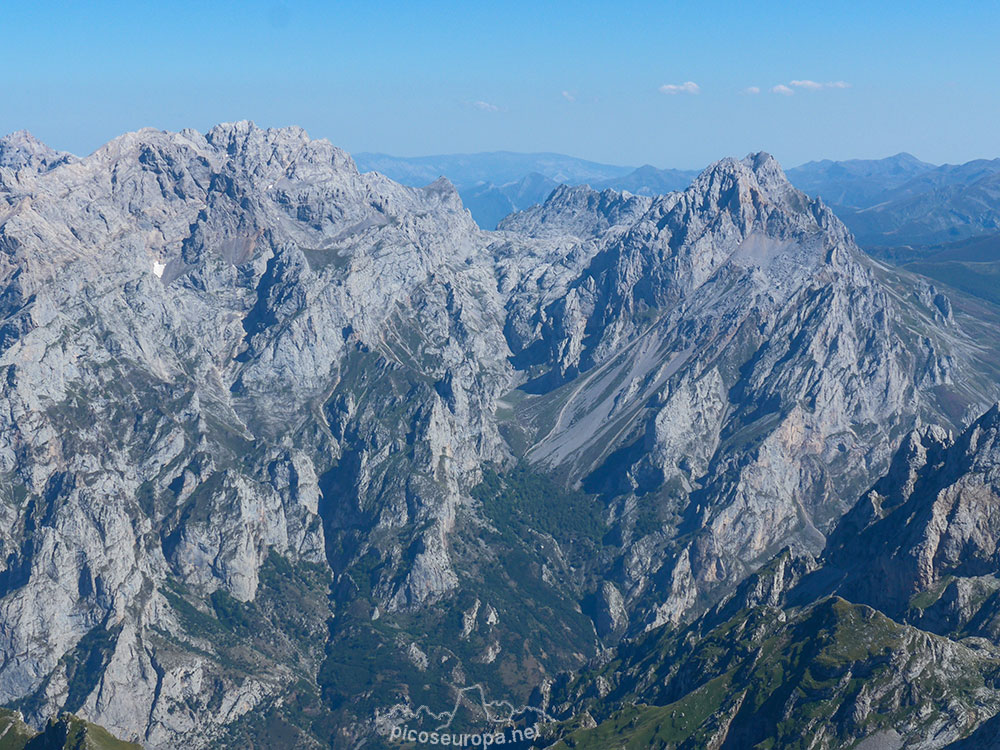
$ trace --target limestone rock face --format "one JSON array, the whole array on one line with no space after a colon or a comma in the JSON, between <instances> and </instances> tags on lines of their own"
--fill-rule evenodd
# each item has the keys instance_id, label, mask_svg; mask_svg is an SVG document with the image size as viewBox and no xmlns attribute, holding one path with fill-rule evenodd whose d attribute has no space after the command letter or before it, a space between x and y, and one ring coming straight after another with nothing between
<instances>
[{"instance_id":1,"label":"limestone rock face","mask_svg":"<svg viewBox=\"0 0 1000 750\"><path fill-rule=\"evenodd\" d=\"M858 747L985 748L996 744L1000 697L996 679L1000 665L1000 586L996 508L998 504L1000 405L996 405L955 437L939 427L919 427L906 436L886 472L841 520L820 557L784 549L703 614L681 627L662 627L622 644L587 671L555 685L547 708L560 720L558 736L572 739L555 747L595 747L609 734L622 744L641 735L648 744L671 743L676 747L794 745L797 737L808 736L811 748L835 748L856 742Z\"/></svg>"},{"instance_id":2,"label":"limestone rock face","mask_svg":"<svg viewBox=\"0 0 1000 750\"><path fill-rule=\"evenodd\" d=\"M258 723L326 711L344 747L377 730L381 716L415 697L409 686L482 680L503 698L526 696L623 636L694 618L783 546L816 553L848 503L884 469L902 435L922 421L959 427L999 395L989 355L960 299L914 292L910 280L863 257L832 212L794 189L765 153L710 166L687 190L653 198L559 187L543 205L506 219L497 233L479 230L446 179L413 189L356 168L349 154L296 128L265 131L245 122L217 126L207 133L145 130L121 136L84 159L57 153L22 132L0 139L0 704L18 703L33 726L64 710L152 747L238 747ZM970 522L957 525L914 564L921 581L975 552L985 560L991 537ZM353 654L377 653L385 684L369 685ZM331 741L296 725L303 748Z\"/></svg>"},{"instance_id":3,"label":"limestone rock face","mask_svg":"<svg viewBox=\"0 0 1000 750\"><path fill-rule=\"evenodd\" d=\"M816 553L823 548L825 532L889 459L900 436L918 420L947 422L944 392L957 393L972 413L986 406L996 385L972 377L955 379L954 373L992 371L976 352L972 336L922 288L901 295L898 279L857 252L846 230L827 208L791 188L774 159L760 154L742 161L724 160L708 169L686 191L653 199L637 219L603 193L582 201L580 187L555 193L545 205L507 219L501 228L543 236L559 225L578 240L581 226L599 227L597 239L568 241L563 266L577 277L569 283L551 282L552 300L521 289L512 301L514 336L507 335L516 358L557 363L523 387L541 395L518 402L526 424L533 425L527 457L536 464L567 472L606 497L622 543L620 587L631 608L647 626L683 619L694 604L711 602L716 589L734 584L784 544ZM598 217L587 222L562 216L566 205ZM517 311L527 301L541 314Z\"/></svg>"},{"instance_id":4,"label":"limestone rock face","mask_svg":"<svg viewBox=\"0 0 1000 750\"><path fill-rule=\"evenodd\" d=\"M604 637L623 633L628 625L628 613L625 607L623 597L616 587L610 581L605 581L600 589L599 610L596 622L598 633Z\"/></svg>"},{"instance_id":5,"label":"limestone rock face","mask_svg":"<svg viewBox=\"0 0 1000 750\"><path fill-rule=\"evenodd\" d=\"M894 458L889 472L866 493L846 516L830 539L829 562L845 570L844 590L851 589L858 598L900 616L911 615L933 630L958 631L980 614L977 627L989 629L1000 579L995 578L1000 560L1000 405L996 405L954 439L940 428L923 428L908 435Z\"/></svg>"}]
</instances>

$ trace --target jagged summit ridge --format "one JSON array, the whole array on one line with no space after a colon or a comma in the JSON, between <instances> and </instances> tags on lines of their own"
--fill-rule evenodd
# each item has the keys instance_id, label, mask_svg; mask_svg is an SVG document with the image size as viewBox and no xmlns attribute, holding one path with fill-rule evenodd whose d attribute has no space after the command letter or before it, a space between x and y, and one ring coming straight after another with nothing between
<instances>
[{"instance_id":1,"label":"jagged summit ridge","mask_svg":"<svg viewBox=\"0 0 1000 750\"><path fill-rule=\"evenodd\" d=\"M61 163L73 161L76 157L66 153L56 151L39 140L27 130L20 130L9 134L0 138L0 169L4 168L16 171L26 168L32 170L44 170Z\"/></svg>"},{"instance_id":2,"label":"jagged summit ridge","mask_svg":"<svg viewBox=\"0 0 1000 750\"><path fill-rule=\"evenodd\" d=\"M639 224L645 219L659 222L672 210L687 211L689 217L693 211L700 210L708 213L727 212L747 227L749 223L775 213L797 221L811 213L815 222L837 235L837 241L847 242L847 233L831 211L820 202L811 200L789 182L778 162L770 154L760 152L741 159L724 158L706 168L685 190L651 198L642 197L607 189L597 192L587 186L558 186L542 204L511 215L501 222L498 229L548 237L568 232L580 236L591 236L624 224Z\"/></svg>"}]
</instances>

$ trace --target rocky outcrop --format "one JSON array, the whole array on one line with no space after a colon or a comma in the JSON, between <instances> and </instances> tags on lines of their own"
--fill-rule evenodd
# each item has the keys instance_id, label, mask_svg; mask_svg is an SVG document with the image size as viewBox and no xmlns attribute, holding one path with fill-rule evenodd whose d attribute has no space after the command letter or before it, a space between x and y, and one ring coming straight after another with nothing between
<instances>
[{"instance_id":1,"label":"rocky outcrop","mask_svg":"<svg viewBox=\"0 0 1000 750\"><path fill-rule=\"evenodd\" d=\"M628 613L622 595L611 582L605 580L599 592L598 609L596 624L598 633L603 637L620 635L626 631L629 622Z\"/></svg>"},{"instance_id":2,"label":"rocky outcrop","mask_svg":"<svg viewBox=\"0 0 1000 750\"><path fill-rule=\"evenodd\" d=\"M630 742L686 747L747 747L767 742L796 747L797 738L808 737L810 747L833 748L859 742L858 747L990 747L995 736L1000 700L996 679L1000 669L997 558L993 507L997 502L999 406L995 406L955 438L938 427L922 427L908 434L887 471L842 519L819 559L785 549L685 628L662 627L621 645L583 676L562 683L552 692L550 710L564 720L551 729L554 747L599 747Z\"/></svg>"},{"instance_id":3,"label":"rocky outcrop","mask_svg":"<svg viewBox=\"0 0 1000 750\"><path fill-rule=\"evenodd\" d=\"M866 493L840 523L825 554L829 565L844 571L841 589L898 617L908 617L935 631L957 633L971 631L987 635L994 635L995 592L1000 588L998 546L1000 535L1000 405L996 405L954 439L940 428L926 427L909 434L893 460L890 471Z\"/></svg>"}]
</instances>

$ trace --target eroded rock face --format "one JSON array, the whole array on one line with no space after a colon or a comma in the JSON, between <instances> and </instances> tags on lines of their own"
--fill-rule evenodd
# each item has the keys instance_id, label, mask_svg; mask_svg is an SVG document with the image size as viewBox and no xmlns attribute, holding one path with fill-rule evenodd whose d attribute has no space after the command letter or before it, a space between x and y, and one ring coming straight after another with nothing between
<instances>
[{"instance_id":1,"label":"eroded rock face","mask_svg":"<svg viewBox=\"0 0 1000 750\"><path fill-rule=\"evenodd\" d=\"M765 742L792 746L803 735L814 748L834 748L857 742L859 747L992 747L996 741L1000 695L995 678L1000 668L1000 586L996 508L998 504L1000 403L955 437L939 427L919 427L906 436L886 472L840 521L819 558L785 548L694 621L680 627L661 627L620 645L598 665L553 687L548 708L563 721L552 736L573 738L554 747L599 747L603 738L687 747L749 747Z\"/></svg>"},{"instance_id":2,"label":"eroded rock face","mask_svg":"<svg viewBox=\"0 0 1000 750\"><path fill-rule=\"evenodd\" d=\"M954 640L893 621L875 609L833 596L789 607L784 598L800 576L816 563L784 552L741 585L733 597L680 630L664 627L619 647L606 666L597 666L567 685L557 687L550 710L565 721L552 727L550 736L568 739L554 747L598 748L608 741L674 745L678 747L751 747L765 742L790 747L806 736L811 747L833 750L842 746L940 748L968 737L993 736L1000 695L993 682L1000 660L997 644L981 639ZM988 741L955 746L988 747Z\"/></svg>"},{"instance_id":3,"label":"eroded rock face","mask_svg":"<svg viewBox=\"0 0 1000 750\"><path fill-rule=\"evenodd\" d=\"M2 359L5 375L1 459L11 488L4 504L3 651L0 703L41 691L34 720L63 706L70 692L59 661L96 627L115 634L90 702L80 705L114 731L141 734L151 746L200 735L251 710L288 679L279 672L233 682L214 661L150 642L187 631L162 589L168 579L195 592L222 591L242 603L256 599L261 568L270 553L308 563L343 564L327 546L355 507L364 520L360 532L419 522L424 548L409 561L407 574L382 596L386 608L414 607L442 597L457 584L444 543L462 494L483 460L502 456L501 441L485 415L505 383L502 335L482 328L497 316L487 273L463 266L484 244L452 189L442 182L421 190L405 189L376 175L360 176L346 154L297 130L263 131L243 122L203 134L144 131L115 140L89 158L56 160L32 140L10 139L4 143L2 258L7 304ZM379 391L397 404L399 420L387 425L383 414L392 404L337 385L403 367L402 358L428 380L421 393ZM333 498L322 475L346 453L358 458L358 470ZM372 478L406 446L404 430L416 432L419 449L406 472ZM439 396L433 382L447 382L447 396ZM353 374L343 369L368 357Z\"/></svg>"},{"instance_id":4,"label":"eroded rock face","mask_svg":"<svg viewBox=\"0 0 1000 750\"><path fill-rule=\"evenodd\" d=\"M772 158L760 154L742 161L724 160L705 171L686 192L655 198L638 218L602 194L585 203L575 190L554 194L545 205L507 219L502 226L544 236L561 224L578 237L580 226L603 226L598 238L573 246L565 262L582 268L574 281L557 287L558 298L537 302L525 291L512 300L515 310L528 299L542 314L514 314L511 347L525 353L544 349L557 366L535 381L542 396L520 402L521 413L536 420L528 457L537 464L568 472L607 497L623 543L621 589L646 626L681 621L694 605L711 600L717 588L732 585L784 543L816 553L823 548L825 531L888 459L901 434L919 418L939 420L946 408L942 393L965 391L966 404L986 405L993 386L955 380L953 372L981 370L970 333L947 333L960 328L922 288L904 298L883 269L863 259L831 211L791 188ZM600 215L600 221L567 220L561 212L568 205Z\"/></svg>"},{"instance_id":5,"label":"eroded rock face","mask_svg":"<svg viewBox=\"0 0 1000 750\"><path fill-rule=\"evenodd\" d=\"M31 723L67 709L153 747L223 745L305 683L335 709L344 744L370 731L374 709L410 700L408 663L421 682L478 680L522 696L627 633L692 617L783 545L817 551L830 524L887 463L895 443L920 418L952 414L996 398L958 305L904 292L907 281L864 259L833 214L792 188L766 154L716 163L683 192L652 198L577 188L556 190L544 205L507 219L496 234L478 230L447 180L407 189L375 173L359 174L348 154L295 128L268 131L237 122L202 133L143 131L122 136L83 160L54 152L22 133L0 140L0 656L0 704L22 701ZM349 681L361 673L342 659L375 646L392 676L389 694ZM540 476L560 487L576 510L562 517L545 508ZM473 489L517 464L521 473L487 497ZM949 542L957 555L979 536L971 532Z\"/></svg>"},{"instance_id":6,"label":"eroded rock face","mask_svg":"<svg viewBox=\"0 0 1000 750\"><path fill-rule=\"evenodd\" d=\"M977 617L984 634L990 630L996 590L1000 587L996 574L1000 560L1000 405L996 405L954 439L941 428L925 427L908 435L893 460L889 473L861 498L832 535L827 556L831 564L845 570L843 588L853 590L855 596L900 617L911 616L936 631L957 632Z\"/></svg>"}]
</instances>

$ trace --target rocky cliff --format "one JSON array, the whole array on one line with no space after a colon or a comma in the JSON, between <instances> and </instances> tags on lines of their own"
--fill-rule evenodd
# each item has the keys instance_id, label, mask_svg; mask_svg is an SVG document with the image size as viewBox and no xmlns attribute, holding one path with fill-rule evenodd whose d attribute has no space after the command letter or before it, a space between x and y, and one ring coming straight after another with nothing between
<instances>
[{"instance_id":1,"label":"rocky cliff","mask_svg":"<svg viewBox=\"0 0 1000 750\"><path fill-rule=\"evenodd\" d=\"M600 665L555 687L551 711L567 718L549 731L554 740L564 735L565 747L650 746L736 748L776 741L781 747L994 748L1000 707L997 555L1000 526L1000 454L997 450L1000 405L996 405L956 437L937 427L922 427L908 434L887 471L840 521L819 558L784 550L747 578L721 602L684 628L664 627L622 644Z\"/></svg>"}]
</instances>

